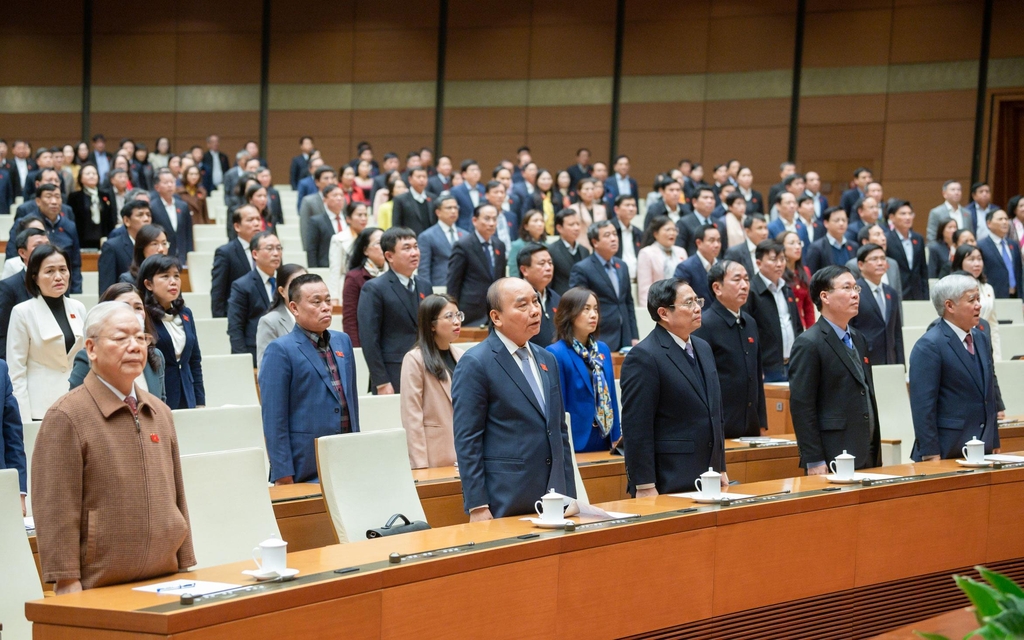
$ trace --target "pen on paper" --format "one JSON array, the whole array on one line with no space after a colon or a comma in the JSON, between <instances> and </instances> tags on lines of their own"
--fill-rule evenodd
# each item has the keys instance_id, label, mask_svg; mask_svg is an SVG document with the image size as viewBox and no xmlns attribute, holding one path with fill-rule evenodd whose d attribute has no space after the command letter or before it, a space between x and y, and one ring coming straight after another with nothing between
<instances>
[{"instance_id":1,"label":"pen on paper","mask_svg":"<svg viewBox=\"0 0 1024 640\"><path fill-rule=\"evenodd\" d=\"M191 583L186 583L171 587L163 587L156 589L156 594L164 591L174 591L182 589L195 587L195 582Z\"/></svg>"}]
</instances>

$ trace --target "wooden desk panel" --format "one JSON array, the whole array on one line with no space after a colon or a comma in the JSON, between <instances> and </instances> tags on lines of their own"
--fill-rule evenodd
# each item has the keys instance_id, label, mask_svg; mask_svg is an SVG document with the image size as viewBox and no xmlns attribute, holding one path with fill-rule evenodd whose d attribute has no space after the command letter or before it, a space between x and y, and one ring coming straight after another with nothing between
<instances>
[{"instance_id":1,"label":"wooden desk panel","mask_svg":"<svg viewBox=\"0 0 1024 640\"><path fill-rule=\"evenodd\" d=\"M788 384L772 383L766 383L764 386L765 390L768 427L768 434L777 437L783 434L790 434L794 433L790 407L790 390Z\"/></svg>"}]
</instances>

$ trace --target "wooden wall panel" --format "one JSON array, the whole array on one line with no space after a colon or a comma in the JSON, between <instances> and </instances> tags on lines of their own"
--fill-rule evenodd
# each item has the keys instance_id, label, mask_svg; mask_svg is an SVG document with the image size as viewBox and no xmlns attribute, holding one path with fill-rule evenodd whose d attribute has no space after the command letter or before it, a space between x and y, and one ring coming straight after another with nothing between
<instances>
[{"instance_id":1,"label":"wooden wall panel","mask_svg":"<svg viewBox=\"0 0 1024 640\"><path fill-rule=\"evenodd\" d=\"M81 115L77 113L58 114L0 114L0 137L4 137L11 146L15 139L27 139L36 149L40 146L49 146L62 145L70 141L73 143L79 140L81 132Z\"/></svg>"},{"instance_id":2,"label":"wooden wall panel","mask_svg":"<svg viewBox=\"0 0 1024 640\"><path fill-rule=\"evenodd\" d=\"M945 61L976 60L979 54L983 9L983 0L972 0L964 2L948 2L896 7L893 12L893 37L890 64L901 64Z\"/></svg>"},{"instance_id":3,"label":"wooden wall panel","mask_svg":"<svg viewBox=\"0 0 1024 640\"><path fill-rule=\"evenodd\" d=\"M892 14L890 8L863 9L858 2L857 10L814 12L808 11L805 26L803 64L808 68L883 65L888 63Z\"/></svg>"}]
</instances>

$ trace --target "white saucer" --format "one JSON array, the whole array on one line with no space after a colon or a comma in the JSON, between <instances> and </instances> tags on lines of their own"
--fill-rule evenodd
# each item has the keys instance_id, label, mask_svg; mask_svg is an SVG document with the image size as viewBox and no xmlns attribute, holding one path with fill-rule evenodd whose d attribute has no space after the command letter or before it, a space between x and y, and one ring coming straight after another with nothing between
<instances>
[{"instance_id":1,"label":"white saucer","mask_svg":"<svg viewBox=\"0 0 1024 640\"><path fill-rule=\"evenodd\" d=\"M728 500L732 501L755 497L754 495L733 493L724 493L717 497L706 497L697 492L687 492L689 493L669 494L673 497L680 497L687 498L702 504L719 504L724 500Z\"/></svg>"},{"instance_id":2,"label":"white saucer","mask_svg":"<svg viewBox=\"0 0 1024 640\"><path fill-rule=\"evenodd\" d=\"M279 578L289 578L299 574L299 569L287 568L279 572L273 571L260 572L260 570L243 570L242 573L254 578L258 581L264 581Z\"/></svg>"},{"instance_id":3,"label":"white saucer","mask_svg":"<svg viewBox=\"0 0 1024 640\"><path fill-rule=\"evenodd\" d=\"M560 521L544 521L539 518L528 517L520 519L530 522L536 526L541 528L552 529L563 529L566 523L576 523L573 521L568 519L564 519Z\"/></svg>"},{"instance_id":4,"label":"white saucer","mask_svg":"<svg viewBox=\"0 0 1024 640\"><path fill-rule=\"evenodd\" d=\"M839 478L838 476L833 474L827 475L825 478L828 482L836 484L859 484L865 477L861 474L855 473L852 477L844 479Z\"/></svg>"},{"instance_id":5,"label":"white saucer","mask_svg":"<svg viewBox=\"0 0 1024 640\"><path fill-rule=\"evenodd\" d=\"M993 461L973 462L968 462L967 460L959 459L955 461L960 465L965 467L974 468L984 468L993 466Z\"/></svg>"}]
</instances>

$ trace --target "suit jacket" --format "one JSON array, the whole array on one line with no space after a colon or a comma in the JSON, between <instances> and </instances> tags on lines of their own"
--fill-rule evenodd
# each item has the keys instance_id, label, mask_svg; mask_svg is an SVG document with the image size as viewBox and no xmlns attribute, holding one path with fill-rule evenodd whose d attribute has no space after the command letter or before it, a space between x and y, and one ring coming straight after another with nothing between
<instances>
[{"instance_id":1,"label":"suit jacket","mask_svg":"<svg viewBox=\"0 0 1024 640\"><path fill-rule=\"evenodd\" d=\"M694 480L710 467L722 473L726 470L721 389L712 348L701 338L691 335L690 339L697 361L694 365L662 325L658 325L650 334L628 353L621 368L620 381L622 393L622 421L629 494L635 495L637 485L654 484L660 494L694 490Z\"/></svg>"},{"instance_id":2,"label":"suit jacket","mask_svg":"<svg viewBox=\"0 0 1024 640\"><path fill-rule=\"evenodd\" d=\"M42 297L38 296L16 306L11 313L7 346L7 362L15 395L23 418L29 420L41 420L50 406L69 390L68 380L75 353L84 346L86 308L82 303L72 298L64 298L65 315L75 337L75 342L70 351L65 349L65 337L53 314Z\"/></svg>"},{"instance_id":3,"label":"suit jacket","mask_svg":"<svg viewBox=\"0 0 1024 640\"><path fill-rule=\"evenodd\" d=\"M633 340L639 337L629 274L624 262L614 257L610 261L618 278L618 290L617 294L607 271L601 263L599 256L593 254L573 267L570 276L569 287L584 286L594 292L598 299L601 309L599 326L600 338L613 351L618 351L624 347L630 347Z\"/></svg>"},{"instance_id":4,"label":"suit jacket","mask_svg":"<svg viewBox=\"0 0 1024 640\"><path fill-rule=\"evenodd\" d=\"M972 329L976 356L971 356L962 342L946 321L938 321L915 344L910 357L910 398L916 439L911 457L918 462L925 456L939 455L943 458L960 458L963 444L975 436L984 441L986 454L1000 447L997 420L997 395L990 343L986 332Z\"/></svg>"},{"instance_id":5,"label":"suit jacket","mask_svg":"<svg viewBox=\"0 0 1024 640\"><path fill-rule=\"evenodd\" d=\"M180 359L176 358L174 347L169 334L161 321L154 321L156 332L156 346L162 353L165 363L165 381L166 403L171 409L185 409L205 405L205 391L202 371L200 346L198 342L193 314L188 307L183 307L180 315L185 333L186 343Z\"/></svg>"},{"instance_id":6,"label":"suit jacket","mask_svg":"<svg viewBox=\"0 0 1024 640\"><path fill-rule=\"evenodd\" d=\"M228 303L228 327L227 331L233 354L248 353L252 355L254 367L259 364L256 358L256 337L259 320L267 310L271 302L258 269L254 269L232 283Z\"/></svg>"},{"instance_id":7,"label":"suit jacket","mask_svg":"<svg viewBox=\"0 0 1024 640\"><path fill-rule=\"evenodd\" d=\"M575 452L609 451L612 444L618 441L621 436L619 406L614 382L615 378L611 351L603 341L597 342L601 365L602 376L610 397L613 414L613 424L608 436L602 436L600 429L595 427L596 411L594 380L594 374L579 355L564 341L559 340L545 348L555 356L558 363L559 378L565 411L570 414L570 425L573 435L573 443Z\"/></svg>"},{"instance_id":8,"label":"suit jacket","mask_svg":"<svg viewBox=\"0 0 1024 640\"><path fill-rule=\"evenodd\" d=\"M298 189L298 184L304 177L308 175L308 158L303 154L299 154L291 160L289 175L289 181L293 190Z\"/></svg>"},{"instance_id":9,"label":"suit jacket","mask_svg":"<svg viewBox=\"0 0 1024 640\"><path fill-rule=\"evenodd\" d=\"M191 215L187 204L175 195L174 200L175 212L168 212L162 200L158 195L151 195L151 202L150 206L153 224L160 225L165 231L170 244L169 255L177 257L182 265L186 264L187 253L193 250L193 235ZM177 231L172 227L169 215L177 215Z\"/></svg>"},{"instance_id":10,"label":"suit jacket","mask_svg":"<svg viewBox=\"0 0 1024 640\"><path fill-rule=\"evenodd\" d=\"M856 257L856 251L855 246L844 238L842 245L842 257L838 260L835 259L834 250L827 237L823 237L815 241L808 247L802 263L809 268L812 274L823 267L833 265L844 266L849 259Z\"/></svg>"},{"instance_id":11,"label":"suit jacket","mask_svg":"<svg viewBox=\"0 0 1024 640\"><path fill-rule=\"evenodd\" d=\"M221 167L222 177L222 183L231 167L227 155L218 151L215 158L213 152L207 150L202 157L201 167L203 174L203 185L207 190L208 193L212 193L215 186L213 182L213 172L214 162L219 162Z\"/></svg>"},{"instance_id":12,"label":"suit jacket","mask_svg":"<svg viewBox=\"0 0 1024 640\"><path fill-rule=\"evenodd\" d=\"M307 224L306 249L308 267L319 268L329 267L330 251L331 240L336 232L334 225L328 213L320 213L311 217Z\"/></svg>"},{"instance_id":13,"label":"suit jacket","mask_svg":"<svg viewBox=\"0 0 1024 640\"><path fill-rule=\"evenodd\" d=\"M449 261L447 277L447 293L458 300L459 307L464 312L466 319L464 326L478 326L488 322L488 312L486 298L487 289L496 280L505 276L507 269L507 255L505 246L495 234L490 239L494 256L494 267L492 272L486 250L475 233L469 233L452 247Z\"/></svg>"},{"instance_id":14,"label":"suit jacket","mask_svg":"<svg viewBox=\"0 0 1024 640\"><path fill-rule=\"evenodd\" d=\"M741 311L742 321L737 320L736 316L715 300L703 315L701 325L693 334L709 343L712 351L721 386L729 391L723 399L723 415L724 437L729 438L761 435L761 430L767 428L766 407L761 356L761 346L756 321L747 313Z\"/></svg>"},{"instance_id":15,"label":"suit jacket","mask_svg":"<svg viewBox=\"0 0 1024 640\"><path fill-rule=\"evenodd\" d=\"M432 283L447 283L448 262L452 251L452 244L439 224L435 224L418 235L418 241L420 252L420 260L419 273ZM465 237L466 232L456 226L454 230L457 241Z\"/></svg>"},{"instance_id":16,"label":"suit jacket","mask_svg":"<svg viewBox=\"0 0 1024 640\"><path fill-rule=\"evenodd\" d=\"M441 175L436 174L429 177L426 189L427 192L435 197L451 190L451 179L450 177L444 182Z\"/></svg>"},{"instance_id":17,"label":"suit jacket","mask_svg":"<svg viewBox=\"0 0 1024 640\"><path fill-rule=\"evenodd\" d=\"M11 206L14 202L15 195L14 188L14 182L11 178L11 172L7 169L0 166L0 215L9 215Z\"/></svg>"},{"instance_id":18,"label":"suit jacket","mask_svg":"<svg viewBox=\"0 0 1024 640\"><path fill-rule=\"evenodd\" d=\"M888 231L887 236L887 256L894 259L899 266L901 282L903 287L902 300L929 300L928 274L925 253L925 245L924 238L914 230L909 233L913 246L913 267L908 264L902 241L896 231Z\"/></svg>"},{"instance_id":19,"label":"suit jacket","mask_svg":"<svg viewBox=\"0 0 1024 640\"><path fill-rule=\"evenodd\" d=\"M259 371L263 426L271 467L270 482L289 476L296 482L314 481L318 477L315 444L317 438L341 433L342 398L335 389L329 371L322 357L300 326L296 325L290 333L270 343L264 355L265 364ZM330 345L341 382L351 433L359 432L357 381L354 352L348 336L341 332L329 331Z\"/></svg>"},{"instance_id":20,"label":"suit jacket","mask_svg":"<svg viewBox=\"0 0 1024 640\"><path fill-rule=\"evenodd\" d=\"M929 243L936 239L937 230L943 223L951 218L949 209L946 203L944 202L938 206L931 209L929 213L926 231L926 238ZM975 217L964 207L960 207L964 222L964 227L976 235Z\"/></svg>"},{"instance_id":21,"label":"suit jacket","mask_svg":"<svg viewBox=\"0 0 1024 640\"><path fill-rule=\"evenodd\" d=\"M411 191L396 197L393 201L392 226L410 228L417 236L437 222L437 218L433 211L431 196L427 195L424 202L420 203L415 200Z\"/></svg>"},{"instance_id":22,"label":"suit jacket","mask_svg":"<svg viewBox=\"0 0 1024 640\"><path fill-rule=\"evenodd\" d=\"M213 318L227 317L228 300L232 283L253 270L247 256L246 251L238 240L231 241L215 249L211 278L211 309Z\"/></svg>"},{"instance_id":23,"label":"suit jacket","mask_svg":"<svg viewBox=\"0 0 1024 640\"><path fill-rule=\"evenodd\" d=\"M8 366L5 361L0 361L0 391L3 395L2 413L0 420L0 469L13 469L18 471L20 492L27 493L27 465L23 439L22 420L18 404L13 392L13 388L8 371Z\"/></svg>"},{"instance_id":24,"label":"suit jacket","mask_svg":"<svg viewBox=\"0 0 1024 640\"><path fill-rule=\"evenodd\" d=\"M697 215L695 213L682 216L676 224L678 231L676 245L684 248L689 256L695 255L697 250L696 243L696 234L701 225ZM723 255L728 246L726 224L724 220L720 220L716 221L712 220L712 226L718 229L721 237L721 248L718 256Z\"/></svg>"},{"instance_id":25,"label":"suit jacket","mask_svg":"<svg viewBox=\"0 0 1024 640\"><path fill-rule=\"evenodd\" d=\"M704 268L703 264L697 254L693 254L688 258L677 265L673 275L677 278L682 278L686 280L694 291L697 296L705 299L706 303L710 303L714 299L709 286L707 272Z\"/></svg>"},{"instance_id":26,"label":"suit jacket","mask_svg":"<svg viewBox=\"0 0 1024 640\"><path fill-rule=\"evenodd\" d=\"M417 339L418 309L420 302L432 293L432 285L424 276L415 277L416 292L410 292L403 286L395 272L389 271L363 285L359 300L357 314L360 343L369 372L373 388L390 382L396 393L400 393L400 377L391 373L397 373L406 354L414 345ZM387 365L393 365L390 372Z\"/></svg>"},{"instance_id":27,"label":"suit jacket","mask_svg":"<svg viewBox=\"0 0 1024 640\"><path fill-rule=\"evenodd\" d=\"M224 202L229 211L231 211L241 204L241 198L236 192L242 171L238 166L234 166L224 173L223 182L222 186L224 195Z\"/></svg>"},{"instance_id":28,"label":"suit jacket","mask_svg":"<svg viewBox=\"0 0 1024 640\"><path fill-rule=\"evenodd\" d=\"M1024 298L1024 286L1022 286L1022 271L1021 252L1018 244L1007 239L1006 244L1014 274L1015 291L1013 295L1010 294L1010 279L1000 246L996 244L996 238L991 234L978 242L978 247L981 251L984 262L984 273L988 282L993 288L996 298Z\"/></svg>"},{"instance_id":29,"label":"suit jacket","mask_svg":"<svg viewBox=\"0 0 1024 640\"><path fill-rule=\"evenodd\" d=\"M622 224L614 214L611 218L611 223L615 229L619 239L619 246L615 257L622 258L624 248L622 240ZM642 246L642 232L634 226L630 225L632 236L632 242L634 250L634 256L638 257Z\"/></svg>"},{"instance_id":30,"label":"suit jacket","mask_svg":"<svg viewBox=\"0 0 1024 640\"><path fill-rule=\"evenodd\" d=\"M847 212L849 223L859 219L859 215L855 207L857 201L865 195L857 187L847 190L842 193L840 201L840 206Z\"/></svg>"},{"instance_id":31,"label":"suit jacket","mask_svg":"<svg viewBox=\"0 0 1024 640\"><path fill-rule=\"evenodd\" d=\"M319 214L326 214L327 211L322 197L319 193L314 192L302 198L299 208L299 213L300 235L304 249L308 250L310 244L309 235L311 231L310 219Z\"/></svg>"},{"instance_id":32,"label":"suit jacket","mask_svg":"<svg viewBox=\"0 0 1024 640\"><path fill-rule=\"evenodd\" d=\"M724 257L725 259L741 263L747 271L748 275L751 279L756 275L757 270L756 265L750 255L746 242L742 244L730 247L726 252Z\"/></svg>"},{"instance_id":33,"label":"suit jacket","mask_svg":"<svg viewBox=\"0 0 1024 640\"><path fill-rule=\"evenodd\" d=\"M550 345L555 341L557 333L554 324L554 318L560 299L559 294L549 287L546 294L546 301L542 306L541 328L538 334L530 339L531 342L542 347L546 347Z\"/></svg>"},{"instance_id":34,"label":"suit jacket","mask_svg":"<svg viewBox=\"0 0 1024 640\"><path fill-rule=\"evenodd\" d=\"M604 183L604 203L611 209L614 204L615 199L619 196L618 186L616 174L613 173ZM639 201L640 197L637 183L635 179L630 176L628 180L631 189L630 193Z\"/></svg>"},{"instance_id":35,"label":"suit jacket","mask_svg":"<svg viewBox=\"0 0 1024 640\"><path fill-rule=\"evenodd\" d=\"M25 275L23 271L0 281L0 354L5 360L7 351L6 346L12 311L15 306L32 298L28 292L25 283Z\"/></svg>"},{"instance_id":36,"label":"suit jacket","mask_svg":"<svg viewBox=\"0 0 1024 640\"><path fill-rule=\"evenodd\" d=\"M592 165L587 165L583 167L575 163L566 169L569 174L571 179L570 190L575 190L580 180L586 177L590 177L592 170Z\"/></svg>"},{"instance_id":37,"label":"suit jacket","mask_svg":"<svg viewBox=\"0 0 1024 640\"><path fill-rule=\"evenodd\" d=\"M459 207L459 216L456 225L469 232L473 232L472 219L474 208L470 197L468 184L464 182L462 184L450 189L450 193L457 200ZM485 194L484 187L478 183L476 189L480 195L479 202L485 202Z\"/></svg>"},{"instance_id":38,"label":"suit jacket","mask_svg":"<svg viewBox=\"0 0 1024 640\"><path fill-rule=\"evenodd\" d=\"M448 467L456 464L453 424L453 412L450 375L442 382L425 370L422 353L419 348L412 348L405 356L402 363L401 421L406 433L411 468ZM450 351L456 363L462 358L463 350L451 344Z\"/></svg>"},{"instance_id":39,"label":"suit jacket","mask_svg":"<svg viewBox=\"0 0 1024 640\"><path fill-rule=\"evenodd\" d=\"M802 220L799 216L794 216L794 223L797 234L804 243L804 246L809 248L811 244L806 228ZM782 218L777 218L768 224L769 237L774 239L779 235L786 230Z\"/></svg>"},{"instance_id":40,"label":"suit jacket","mask_svg":"<svg viewBox=\"0 0 1024 640\"><path fill-rule=\"evenodd\" d=\"M882 284L886 305L884 317L866 280L858 278L857 283L861 288L859 313L850 322L864 337L867 348L866 355L870 365L904 364L905 358L902 332L903 324L899 297L891 286Z\"/></svg>"},{"instance_id":41,"label":"suit jacket","mask_svg":"<svg viewBox=\"0 0 1024 640\"><path fill-rule=\"evenodd\" d=\"M583 246L578 241L576 253L572 254L561 239L557 238L547 246L553 262L553 279L549 287L561 296L570 288L570 273L575 265L590 255L590 250Z\"/></svg>"},{"instance_id":42,"label":"suit jacket","mask_svg":"<svg viewBox=\"0 0 1024 640\"><path fill-rule=\"evenodd\" d=\"M17 257L16 243L17 229L17 223L26 216L30 215L34 215L38 217L44 217L34 200L29 200L17 207L15 215L10 231L9 238L5 253L7 259ZM74 221L74 214L69 205L61 205L61 215L63 219ZM78 241L77 226L74 240Z\"/></svg>"},{"instance_id":43,"label":"suit jacket","mask_svg":"<svg viewBox=\"0 0 1024 640\"><path fill-rule=\"evenodd\" d=\"M755 274L750 280L750 289L747 301L742 309L753 317L757 324L761 345L762 363L765 368L773 368L782 367L784 363L783 339L779 312L773 295L759 274ZM789 308L790 322L793 328L794 337L799 337L803 330L795 295L789 285L784 285L783 290Z\"/></svg>"},{"instance_id":44,"label":"suit jacket","mask_svg":"<svg viewBox=\"0 0 1024 640\"><path fill-rule=\"evenodd\" d=\"M820 317L814 325L796 339L790 361L789 381L791 392L791 411L801 459L801 466L819 462L828 463L844 451L856 457L855 468L880 466L880 440L875 397L870 367L866 358L867 345L862 335L854 327L849 329L856 353L849 350L824 317Z\"/></svg>"},{"instance_id":45,"label":"suit jacket","mask_svg":"<svg viewBox=\"0 0 1024 640\"><path fill-rule=\"evenodd\" d=\"M266 213L269 217L273 225L284 224L283 210L280 195L277 189L273 187L266 188L267 194L267 206Z\"/></svg>"},{"instance_id":46,"label":"suit jacket","mask_svg":"<svg viewBox=\"0 0 1024 640\"><path fill-rule=\"evenodd\" d=\"M747 214L759 213L766 214L764 199L762 193L756 189L751 189L751 198L747 202Z\"/></svg>"},{"instance_id":47,"label":"suit jacket","mask_svg":"<svg viewBox=\"0 0 1024 640\"><path fill-rule=\"evenodd\" d=\"M283 302L276 307L269 309L259 320L256 337L256 345L257 367L261 366L266 347L273 341L291 332L295 325L295 318Z\"/></svg>"},{"instance_id":48,"label":"suit jacket","mask_svg":"<svg viewBox=\"0 0 1024 640\"><path fill-rule=\"evenodd\" d=\"M27 179L29 173L37 169L37 166L31 158L26 158L26 174L24 177L20 175L19 169L15 159L11 156L9 163L10 178L12 183L12 187L15 198L20 196L24 197L24 193L22 187L22 181L25 177L25 186L30 190L34 189L34 185ZM89 159L94 161L91 154ZM29 200L29 198L24 199Z\"/></svg>"},{"instance_id":49,"label":"suit jacket","mask_svg":"<svg viewBox=\"0 0 1024 640\"><path fill-rule=\"evenodd\" d=\"M130 270L133 259L134 244L126 233L113 238L109 238L103 245L98 260L98 275L99 289L98 294L102 295L107 288L117 282L120 275Z\"/></svg>"},{"instance_id":50,"label":"suit jacket","mask_svg":"<svg viewBox=\"0 0 1024 640\"><path fill-rule=\"evenodd\" d=\"M537 362L540 376L538 381L545 401L542 407L529 385L517 359L513 357L493 330L485 342L462 355L453 377L452 390L455 448L462 484L465 511L487 505L495 518L534 513L534 502L551 489L564 495L577 496L559 379L558 365L554 356L536 345L526 344Z\"/></svg>"},{"instance_id":51,"label":"suit jacket","mask_svg":"<svg viewBox=\"0 0 1024 640\"><path fill-rule=\"evenodd\" d=\"M68 204L71 208L78 228L80 243L84 246L90 248L100 248L100 238L107 236L116 224L117 218L113 217L114 212L109 195L105 192L98 192L100 215L100 222L97 224L93 222L91 208L92 204L90 196L83 190L72 192L68 199Z\"/></svg>"}]
</instances>

